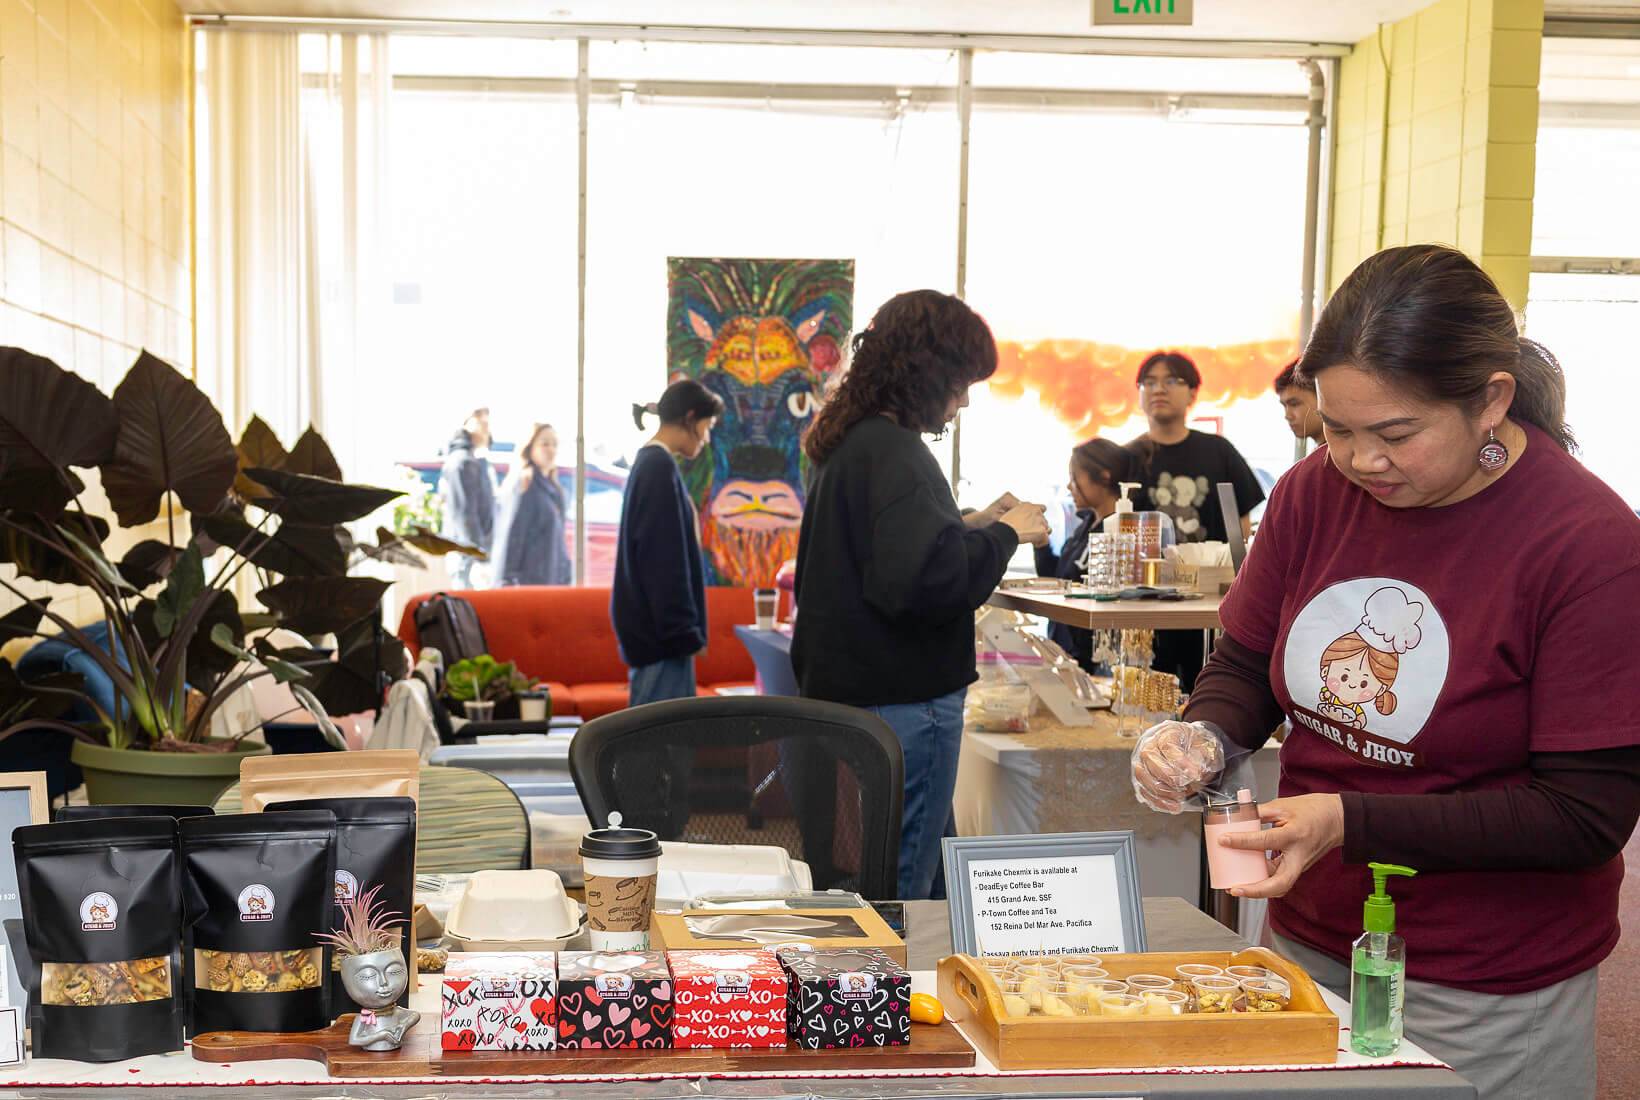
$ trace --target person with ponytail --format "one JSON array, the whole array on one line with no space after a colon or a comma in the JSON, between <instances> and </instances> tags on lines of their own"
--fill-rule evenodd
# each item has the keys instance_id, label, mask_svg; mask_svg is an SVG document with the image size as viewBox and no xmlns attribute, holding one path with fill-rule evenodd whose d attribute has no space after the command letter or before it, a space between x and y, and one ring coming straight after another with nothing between
<instances>
[{"instance_id":1,"label":"person with ponytail","mask_svg":"<svg viewBox=\"0 0 1640 1100\"><path fill-rule=\"evenodd\" d=\"M674 381L654 405L633 405L634 422L642 429L646 415L658 415L659 428L633 459L624 495L611 600L611 615L622 658L629 668L629 705L696 696L694 657L706 644L707 617L703 565L694 506L677 465L677 460L695 458L710 439L712 427L723 411L722 401L694 379Z\"/></svg>"},{"instance_id":2,"label":"person with ponytail","mask_svg":"<svg viewBox=\"0 0 1640 1100\"><path fill-rule=\"evenodd\" d=\"M1640 635L1640 518L1575 459L1576 439L1564 420L1566 380L1550 352L1519 334L1513 310L1481 267L1451 247L1418 245L1385 250L1356 267L1323 310L1297 368L1299 381L1313 380L1328 446L1293 467L1277 486L1248 558L1221 610L1224 631L1179 722L1163 723L1139 737L1131 765L1138 800L1167 813L1209 784L1227 785L1223 765L1256 750L1284 720L1280 796L1259 806L1270 830L1217 841L1227 847L1274 852L1269 878L1231 892L1268 899L1276 948L1340 995L1348 995L1350 948L1371 883L1368 860L1408 865L1419 873L1395 886L1407 956L1405 1034L1459 1071L1486 1098L1594 1097L1597 968L1617 943L1621 853L1640 815L1640 688L1627 640Z\"/></svg>"},{"instance_id":3,"label":"person with ponytail","mask_svg":"<svg viewBox=\"0 0 1640 1100\"><path fill-rule=\"evenodd\" d=\"M1068 488L1079 519L1078 525L1070 531L1058 553L1045 545L1035 548L1035 562L1038 576L1081 581L1086 574L1085 565L1089 536L1116 508L1122 482L1135 482L1138 464L1131 452L1109 440L1096 438L1085 441L1073 449L1070 455ZM1087 672L1096 672L1092 657L1092 635L1090 631L1050 622L1048 636L1074 657Z\"/></svg>"},{"instance_id":4,"label":"person with ponytail","mask_svg":"<svg viewBox=\"0 0 1640 1100\"><path fill-rule=\"evenodd\" d=\"M954 834L952 808L966 688L976 679L972 613L989 599L1021 542L1044 544L1049 536L1043 508L1007 496L965 518L922 435L940 436L967 401L968 387L992 375L998 362L994 340L985 322L959 298L930 290L906 292L888 301L852 341L852 360L803 442L815 470L800 529L795 584L798 611L791 655L802 695L871 709L892 727L904 751L904 793L897 896L905 900L935 897L942 836Z\"/></svg>"}]
</instances>

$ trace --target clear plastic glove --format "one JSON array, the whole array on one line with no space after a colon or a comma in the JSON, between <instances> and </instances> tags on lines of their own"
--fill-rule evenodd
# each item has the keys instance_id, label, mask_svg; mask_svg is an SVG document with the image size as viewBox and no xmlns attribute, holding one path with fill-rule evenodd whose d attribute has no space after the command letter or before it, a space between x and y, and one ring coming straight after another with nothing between
<instances>
[{"instance_id":1,"label":"clear plastic glove","mask_svg":"<svg viewBox=\"0 0 1640 1100\"><path fill-rule=\"evenodd\" d=\"M1154 726L1140 735L1131 756L1131 777L1137 801L1157 811L1175 815L1187 808L1200 808L1196 794L1225 771L1226 759L1221 739L1205 725L1169 720Z\"/></svg>"}]
</instances>

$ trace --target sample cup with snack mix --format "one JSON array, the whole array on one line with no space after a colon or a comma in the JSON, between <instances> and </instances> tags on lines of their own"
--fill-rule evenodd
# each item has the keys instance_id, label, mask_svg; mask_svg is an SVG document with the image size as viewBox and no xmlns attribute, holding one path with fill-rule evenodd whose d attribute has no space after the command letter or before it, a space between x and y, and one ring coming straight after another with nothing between
<instances>
[{"instance_id":1,"label":"sample cup with snack mix","mask_svg":"<svg viewBox=\"0 0 1640 1100\"><path fill-rule=\"evenodd\" d=\"M1238 980L1227 976L1208 976L1194 979L1192 984L1197 1011L1203 1014L1219 1014L1237 1011L1236 1004L1243 997Z\"/></svg>"},{"instance_id":2,"label":"sample cup with snack mix","mask_svg":"<svg viewBox=\"0 0 1640 1100\"><path fill-rule=\"evenodd\" d=\"M1062 968L1060 974L1063 979L1069 981L1082 981L1108 978L1110 974L1101 967L1085 965L1067 965Z\"/></svg>"},{"instance_id":3,"label":"sample cup with snack mix","mask_svg":"<svg viewBox=\"0 0 1640 1100\"><path fill-rule=\"evenodd\" d=\"M1265 978L1276 977L1273 971L1263 967L1248 965L1235 965L1224 968L1224 974L1239 980L1250 978Z\"/></svg>"},{"instance_id":4,"label":"sample cup with snack mix","mask_svg":"<svg viewBox=\"0 0 1640 1100\"><path fill-rule=\"evenodd\" d=\"M1288 982L1278 977L1260 978L1243 978L1240 983L1243 994L1246 1000L1247 1012L1277 1012L1285 1010L1290 1005L1291 995L1291 988Z\"/></svg>"},{"instance_id":5,"label":"sample cup with snack mix","mask_svg":"<svg viewBox=\"0 0 1640 1100\"><path fill-rule=\"evenodd\" d=\"M1028 1017L1031 1013L1031 1006L1020 980L1016 978L1000 978L998 982L1004 1013L1007 1017L1018 1018Z\"/></svg>"},{"instance_id":6,"label":"sample cup with snack mix","mask_svg":"<svg viewBox=\"0 0 1640 1100\"><path fill-rule=\"evenodd\" d=\"M583 865L590 946L594 951L647 950L661 847L656 833L646 829L622 827L620 814L611 812L608 827L589 831L583 837L579 850Z\"/></svg>"},{"instance_id":7,"label":"sample cup with snack mix","mask_svg":"<svg viewBox=\"0 0 1640 1100\"><path fill-rule=\"evenodd\" d=\"M1043 984L1041 991L1041 1015L1049 1017L1067 1017L1087 1014L1086 1000L1079 985L1063 981L1050 981Z\"/></svg>"},{"instance_id":8,"label":"sample cup with snack mix","mask_svg":"<svg viewBox=\"0 0 1640 1100\"><path fill-rule=\"evenodd\" d=\"M1175 974L1182 983L1187 983L1199 977L1220 976L1225 973L1223 968L1209 964L1190 963L1192 964L1181 964L1175 968Z\"/></svg>"}]
</instances>

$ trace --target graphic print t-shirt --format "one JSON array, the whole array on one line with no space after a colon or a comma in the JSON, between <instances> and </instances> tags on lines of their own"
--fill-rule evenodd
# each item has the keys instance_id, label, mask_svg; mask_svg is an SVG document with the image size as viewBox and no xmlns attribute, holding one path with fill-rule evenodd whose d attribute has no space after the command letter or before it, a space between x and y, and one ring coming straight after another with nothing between
<instances>
[{"instance_id":1,"label":"graphic print t-shirt","mask_svg":"<svg viewBox=\"0 0 1640 1100\"><path fill-rule=\"evenodd\" d=\"M1227 535L1217 494L1217 483L1227 482L1234 486L1239 515L1245 515L1266 498L1251 468L1229 440L1222 436L1191 430L1183 442L1167 445L1152 444L1146 437L1129 444L1127 450L1139 457L1144 493L1152 508L1171 516L1178 542L1227 541Z\"/></svg>"},{"instance_id":2,"label":"graphic print t-shirt","mask_svg":"<svg viewBox=\"0 0 1640 1100\"><path fill-rule=\"evenodd\" d=\"M1271 685L1293 728L1281 751L1281 796L1344 791L1437 795L1526 784L1529 753L1600 750L1640 743L1640 680L1631 651L1640 637L1640 521L1619 498L1538 430L1528 428L1528 448L1513 468L1480 494L1445 508L1391 509L1348 482L1320 451L1291 470L1277 486L1244 569L1221 609L1225 629L1238 643L1271 655ZM1620 857L1595 869L1428 873L1395 882L1399 931L1408 940L1410 977L1493 994L1539 989L1596 965L1617 941L1616 896L1624 868ZM1361 904L1372 887L1366 866L1344 864L1337 849L1306 871L1290 895L1271 904L1277 930L1340 958L1361 930Z\"/></svg>"}]
</instances>

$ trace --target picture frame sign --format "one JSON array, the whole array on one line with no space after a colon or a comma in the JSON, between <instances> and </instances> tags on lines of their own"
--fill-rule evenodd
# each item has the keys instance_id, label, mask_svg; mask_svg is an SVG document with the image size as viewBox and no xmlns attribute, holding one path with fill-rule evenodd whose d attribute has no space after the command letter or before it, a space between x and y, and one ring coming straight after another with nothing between
<instances>
[{"instance_id":1,"label":"picture frame sign","mask_svg":"<svg viewBox=\"0 0 1640 1100\"><path fill-rule=\"evenodd\" d=\"M1122 831L1014 836L945 838L943 846L953 949L976 957L993 956L1135 953L1147 950L1134 833Z\"/></svg>"},{"instance_id":2,"label":"picture frame sign","mask_svg":"<svg viewBox=\"0 0 1640 1100\"><path fill-rule=\"evenodd\" d=\"M0 774L0 835L5 839L5 855L0 860L0 920L21 919L21 907L15 862L11 855L11 835L19 826L48 823L50 814L46 772L15 772ZM27 1002L27 993L17 970L14 952L3 951L5 979L4 1005L23 1009Z\"/></svg>"}]
</instances>

